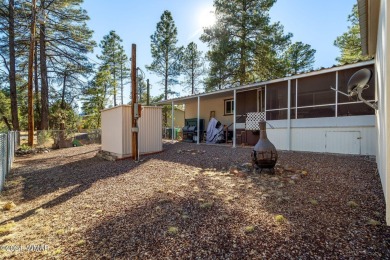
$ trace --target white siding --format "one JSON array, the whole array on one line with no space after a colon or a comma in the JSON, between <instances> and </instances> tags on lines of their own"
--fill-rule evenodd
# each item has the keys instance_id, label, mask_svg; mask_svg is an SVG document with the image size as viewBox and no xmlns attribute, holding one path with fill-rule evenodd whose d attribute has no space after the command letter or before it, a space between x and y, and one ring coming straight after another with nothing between
<instances>
[{"instance_id":1,"label":"white siding","mask_svg":"<svg viewBox=\"0 0 390 260\"><path fill-rule=\"evenodd\" d=\"M347 143L343 146L336 146L337 140L339 140L349 133L353 136L356 131L360 134L358 140L360 152L357 154L368 155L376 155L376 145L375 116L354 116L352 117L324 118L304 119L297 119L291 120L291 133L288 132L287 120L267 121L274 129L268 127L267 132L269 138L279 150L288 150L289 135L290 133L291 150L296 151L325 152L352 154L356 154L356 142ZM327 150L327 144L333 147Z\"/></svg>"},{"instance_id":2,"label":"white siding","mask_svg":"<svg viewBox=\"0 0 390 260\"><path fill-rule=\"evenodd\" d=\"M325 151L329 153L354 154L357 155L361 154L361 135L360 131L327 131L325 135Z\"/></svg>"},{"instance_id":3,"label":"white siding","mask_svg":"<svg viewBox=\"0 0 390 260\"><path fill-rule=\"evenodd\" d=\"M278 150L287 150L289 149L288 144L288 132L287 128L276 128L274 129L267 129L267 136L269 140L273 143Z\"/></svg>"},{"instance_id":4,"label":"white siding","mask_svg":"<svg viewBox=\"0 0 390 260\"><path fill-rule=\"evenodd\" d=\"M378 101L377 124L378 137L377 141L378 145L377 152L377 163L386 202L386 220L388 225L390 225L390 158L389 160L390 152L390 112L390 81L389 77L390 73L390 52L389 54L390 46L389 40L390 34L390 22L389 18L390 12L390 5L387 0L381 0L377 45L376 64L376 71L377 93Z\"/></svg>"}]
</instances>

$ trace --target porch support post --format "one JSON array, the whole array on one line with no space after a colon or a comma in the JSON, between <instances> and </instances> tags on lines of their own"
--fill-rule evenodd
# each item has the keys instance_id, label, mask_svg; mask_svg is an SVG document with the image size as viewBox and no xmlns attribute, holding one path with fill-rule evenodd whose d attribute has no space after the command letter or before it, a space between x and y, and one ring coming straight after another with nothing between
<instances>
[{"instance_id":1,"label":"porch support post","mask_svg":"<svg viewBox=\"0 0 390 260\"><path fill-rule=\"evenodd\" d=\"M287 124L288 136L287 141L288 139L288 145L287 147L290 152L291 148L291 79L289 79L288 82L288 109L287 120L288 120Z\"/></svg>"},{"instance_id":2,"label":"porch support post","mask_svg":"<svg viewBox=\"0 0 390 260\"><path fill-rule=\"evenodd\" d=\"M264 111L265 115L265 119L266 121L268 120L267 117L267 85L265 85L264 90L265 95L264 93L264 95L265 99L264 97L265 102L264 109L265 107Z\"/></svg>"},{"instance_id":3,"label":"porch support post","mask_svg":"<svg viewBox=\"0 0 390 260\"><path fill-rule=\"evenodd\" d=\"M174 130L174 102L172 101L171 117L172 119L171 132L172 142L173 142L175 137L174 136L175 131Z\"/></svg>"},{"instance_id":4,"label":"porch support post","mask_svg":"<svg viewBox=\"0 0 390 260\"><path fill-rule=\"evenodd\" d=\"M233 106L233 136L232 138L233 144L232 148L236 148L236 113L237 115L236 110L236 89L234 89L234 93Z\"/></svg>"},{"instance_id":5,"label":"porch support post","mask_svg":"<svg viewBox=\"0 0 390 260\"><path fill-rule=\"evenodd\" d=\"M197 144L201 143L200 142L200 96L198 96L197 111Z\"/></svg>"},{"instance_id":6,"label":"porch support post","mask_svg":"<svg viewBox=\"0 0 390 260\"><path fill-rule=\"evenodd\" d=\"M338 115L338 92L339 86L338 81L339 75L337 70L336 73L336 82L335 86L336 84L335 99L335 116L337 119Z\"/></svg>"},{"instance_id":7,"label":"porch support post","mask_svg":"<svg viewBox=\"0 0 390 260\"><path fill-rule=\"evenodd\" d=\"M297 119L298 109L298 79L296 79L296 83L295 96L295 119Z\"/></svg>"}]
</instances>

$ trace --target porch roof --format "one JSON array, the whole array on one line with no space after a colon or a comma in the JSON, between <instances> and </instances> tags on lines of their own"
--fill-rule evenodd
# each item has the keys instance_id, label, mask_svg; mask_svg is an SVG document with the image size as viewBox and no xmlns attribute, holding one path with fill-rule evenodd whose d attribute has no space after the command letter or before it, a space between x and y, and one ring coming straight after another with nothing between
<instances>
[{"instance_id":1,"label":"porch roof","mask_svg":"<svg viewBox=\"0 0 390 260\"><path fill-rule=\"evenodd\" d=\"M336 66L329 68L322 69L306 73L299 74L287 77L272 80L261 82L256 82L249 84L241 86L219 90L216 91L187 96L171 99L161 101L156 104L159 105L169 105L173 103L176 104L184 104L190 102L192 102L198 98L198 97L203 98L216 98L220 97L231 96L234 90L238 92L242 92L257 88L265 85L284 81L302 78L317 75L348 69L362 66L374 64L374 60L368 60L370 61L365 61L346 65Z\"/></svg>"}]
</instances>

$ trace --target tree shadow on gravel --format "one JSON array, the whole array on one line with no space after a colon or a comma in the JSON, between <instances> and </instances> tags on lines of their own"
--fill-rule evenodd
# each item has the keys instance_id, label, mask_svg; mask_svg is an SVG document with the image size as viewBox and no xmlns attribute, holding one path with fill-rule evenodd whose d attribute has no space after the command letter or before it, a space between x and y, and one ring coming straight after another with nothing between
<instances>
[{"instance_id":1,"label":"tree shadow on gravel","mask_svg":"<svg viewBox=\"0 0 390 260\"><path fill-rule=\"evenodd\" d=\"M72 158L87 153L81 153L64 157L67 159L71 158L71 162L64 163L55 158L34 160L34 158L20 162L21 167L16 174L11 174L7 181L12 183L12 181L21 178L22 193L13 199L17 203L24 203L60 190L61 189L71 189L58 196L53 194L53 199L11 219L5 220L1 224L11 220L15 221L19 221L28 217L35 213L36 209L41 208L45 209L53 207L65 202L73 197L78 195L90 188L95 182L125 174L139 166L148 160L138 163L131 160L107 161L100 158L94 157L85 158L77 160ZM12 197L14 192L18 192L16 187L7 187L4 191L4 196ZM42 163L50 166L41 169ZM53 160L55 167L50 165L50 160Z\"/></svg>"},{"instance_id":2,"label":"tree shadow on gravel","mask_svg":"<svg viewBox=\"0 0 390 260\"><path fill-rule=\"evenodd\" d=\"M195 196L188 196L184 198L156 198L141 205L129 209L117 216L107 217L99 224L85 233L86 244L82 247L72 247L67 249L70 255L83 255L87 258L128 259L160 259L164 258L187 259L235 259L260 258L262 254L268 254L277 249L277 245L266 242L271 237L276 240L280 239L279 235L271 233L266 227L256 227L249 232L245 232L245 228L248 224L242 212L225 207L224 202L219 200L209 201L199 201Z\"/></svg>"},{"instance_id":3,"label":"tree shadow on gravel","mask_svg":"<svg viewBox=\"0 0 390 260\"><path fill-rule=\"evenodd\" d=\"M382 259L390 257L390 229L385 226L385 203L379 177L376 168L375 162L366 156L358 156L301 152L280 151L279 165L283 168L290 168L289 174L261 174L249 173L247 180L230 175L239 184L250 180L251 189L247 189L247 183L243 186L237 185L235 192L241 197L257 200L259 208L268 212L272 215L282 214L291 225L291 229L285 234L286 240L280 244L278 250L292 257L305 258L326 257L345 258L363 258ZM170 146L167 152L170 156L160 155L161 159L193 166L203 169L199 172L214 171L227 172L230 165L239 165L250 162L250 149L240 147L235 149L224 147L177 143ZM350 201L356 202L358 207L348 206ZM304 170L308 171L307 176L296 173ZM370 220L378 220L380 224L370 224ZM268 195L263 199L259 199L263 194Z\"/></svg>"}]
</instances>

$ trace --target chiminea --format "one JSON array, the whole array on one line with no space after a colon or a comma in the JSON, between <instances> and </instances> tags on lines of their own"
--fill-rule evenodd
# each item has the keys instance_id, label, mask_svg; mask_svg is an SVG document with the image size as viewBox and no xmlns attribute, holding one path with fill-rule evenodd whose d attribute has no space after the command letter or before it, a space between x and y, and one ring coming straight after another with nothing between
<instances>
[{"instance_id":1,"label":"chiminea","mask_svg":"<svg viewBox=\"0 0 390 260\"><path fill-rule=\"evenodd\" d=\"M278 154L276 149L274 145L271 143L267 137L266 128L266 123L265 121L261 121L259 122L260 130L260 135L259 140L255 146L253 150L251 155L252 161L252 165L257 168L264 169L273 169L276 163L278 158Z\"/></svg>"}]
</instances>

